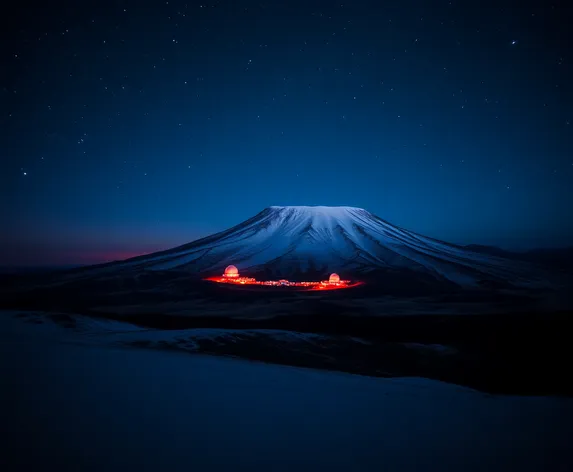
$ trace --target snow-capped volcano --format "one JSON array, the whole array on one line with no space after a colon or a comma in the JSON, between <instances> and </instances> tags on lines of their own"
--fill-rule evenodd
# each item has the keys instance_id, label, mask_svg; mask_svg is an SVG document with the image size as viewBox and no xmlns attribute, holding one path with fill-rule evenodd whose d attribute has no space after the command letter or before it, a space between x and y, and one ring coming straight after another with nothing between
<instances>
[{"instance_id":1,"label":"snow-capped volcano","mask_svg":"<svg viewBox=\"0 0 573 472\"><path fill-rule=\"evenodd\" d=\"M394 274L407 273L464 286L478 285L486 281L503 281L518 285L531 283L527 268L516 262L474 252L462 247L419 235L395 226L363 209L351 207L297 206L273 206L265 209L253 217L227 230L176 248L107 265L118 269L175 270L204 275L219 275L229 263L237 266L242 275L252 275L264 273L276 276L289 277L311 273L327 274L332 270L346 277L358 277L367 273Z\"/></svg>"}]
</instances>

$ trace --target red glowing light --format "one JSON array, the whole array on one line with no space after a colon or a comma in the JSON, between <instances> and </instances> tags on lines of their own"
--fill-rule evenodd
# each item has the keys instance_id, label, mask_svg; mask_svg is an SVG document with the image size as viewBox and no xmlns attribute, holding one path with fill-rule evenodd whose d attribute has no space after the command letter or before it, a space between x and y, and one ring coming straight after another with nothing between
<instances>
[{"instance_id":1,"label":"red glowing light","mask_svg":"<svg viewBox=\"0 0 573 472\"><path fill-rule=\"evenodd\" d=\"M297 288L304 291L315 290L333 290L356 287L364 283L357 281L341 280L338 274L335 273L331 274L328 281L314 281L292 282L285 279L275 280L259 281L254 278L244 277L240 277L238 270L235 266L231 265L225 269L224 275L217 277L213 277L206 279L213 282L240 285L254 285L272 287L288 287Z\"/></svg>"},{"instance_id":2,"label":"red glowing light","mask_svg":"<svg viewBox=\"0 0 573 472\"><path fill-rule=\"evenodd\" d=\"M224 273L224 277L234 278L238 278L239 276L238 268L233 265L228 265L230 266L227 266Z\"/></svg>"}]
</instances>

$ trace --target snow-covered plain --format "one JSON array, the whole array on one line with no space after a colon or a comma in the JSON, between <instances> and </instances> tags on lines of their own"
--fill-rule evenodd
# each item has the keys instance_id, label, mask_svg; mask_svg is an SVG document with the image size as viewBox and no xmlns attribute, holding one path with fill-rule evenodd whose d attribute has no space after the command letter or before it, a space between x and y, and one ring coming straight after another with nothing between
<instances>
[{"instance_id":1,"label":"snow-covered plain","mask_svg":"<svg viewBox=\"0 0 573 472\"><path fill-rule=\"evenodd\" d=\"M573 435L573 398L490 396L460 387L422 379L381 379L169 352L114 347L97 342L79 342L113 331L127 335L139 332L128 325L100 323L90 326L80 324L77 336L71 337L58 326L27 323L7 312L0 312L0 373L2 380L0 411L3 438L0 470L40 470L173 471L263 470L268 471L446 471L573 471L573 459L570 446Z\"/></svg>"}]
</instances>

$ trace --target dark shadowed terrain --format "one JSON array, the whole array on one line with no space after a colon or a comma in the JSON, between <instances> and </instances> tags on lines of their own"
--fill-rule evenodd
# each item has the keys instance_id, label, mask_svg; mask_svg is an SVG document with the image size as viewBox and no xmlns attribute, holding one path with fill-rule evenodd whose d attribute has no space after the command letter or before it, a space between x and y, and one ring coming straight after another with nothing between
<instances>
[{"instance_id":1,"label":"dark shadowed terrain","mask_svg":"<svg viewBox=\"0 0 573 472\"><path fill-rule=\"evenodd\" d=\"M19 317L33 324L55 323L72 331L86 319L120 321L145 330L136 337L113 341L130 346L237 357L266 362L348 372L371 376L389 377L420 376L467 386L491 393L572 395L573 391L567 381L565 362L573 353L568 338L570 309L553 309L567 297L562 292L522 291L500 289L460 290L441 287L433 293L427 290L395 290L397 286L374 280L362 287L325 293L297 292L282 290L246 290L242 288L205 282L180 272L159 272L126 273L109 277L64 279L60 273L5 277L1 300L2 309L16 310Z\"/></svg>"}]
</instances>

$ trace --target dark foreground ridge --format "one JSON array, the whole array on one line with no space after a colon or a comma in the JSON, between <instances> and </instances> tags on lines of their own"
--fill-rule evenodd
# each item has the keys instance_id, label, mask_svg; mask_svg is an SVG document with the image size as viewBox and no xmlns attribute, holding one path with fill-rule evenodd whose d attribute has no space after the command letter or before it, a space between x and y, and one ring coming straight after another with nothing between
<instances>
[{"instance_id":1,"label":"dark foreground ridge","mask_svg":"<svg viewBox=\"0 0 573 472\"><path fill-rule=\"evenodd\" d=\"M568 379L567 359L573 354L567 329L570 313L549 314L489 315L445 315L360 317L335 315L283 316L270 319L249 320L221 317L188 317L158 314L119 315L98 313L94 316L124 321L155 330L191 330L197 328L209 328L221 331L216 336L197 339L192 333L183 331L170 341L136 341L132 346L186 351L237 357L259 361L385 377L419 376L448 382L495 394L542 395L573 395ZM294 333L306 333L320 336L292 336L287 340L275 336L267 330L278 330ZM53 319L72 328L75 318L68 314L52 314ZM225 330L234 330L229 335Z\"/></svg>"},{"instance_id":2,"label":"dark foreground ridge","mask_svg":"<svg viewBox=\"0 0 573 472\"><path fill-rule=\"evenodd\" d=\"M333 291L328 294L275 291L255 293L191 278L180 272L147 272L100 278L81 277L74 271L69 280L57 274L48 279L43 275L36 278L25 277L0 283L0 307L12 311L41 313L32 322L42 323L47 318L73 330L80 316L121 321L150 329L150 335L121 341L124 345L237 357L259 361L385 377L420 376L466 386L490 393L537 395L549 394L572 395L566 362L573 354L569 338L570 310L558 312L544 310L545 293L508 291L499 289L468 290L428 288L429 294L399 292L412 287L398 277L389 277L349 290ZM208 336L199 335L199 328L210 332ZM279 330L282 334L273 334L268 330Z\"/></svg>"}]
</instances>

